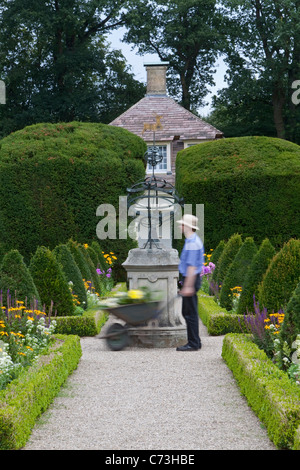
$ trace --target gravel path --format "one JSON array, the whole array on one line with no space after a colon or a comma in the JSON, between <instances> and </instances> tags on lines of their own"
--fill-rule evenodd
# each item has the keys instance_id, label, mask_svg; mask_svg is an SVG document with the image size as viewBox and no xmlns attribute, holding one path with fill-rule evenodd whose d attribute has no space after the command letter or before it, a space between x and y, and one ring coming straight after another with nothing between
<instances>
[{"instance_id":1,"label":"gravel path","mask_svg":"<svg viewBox=\"0 0 300 470\"><path fill-rule=\"evenodd\" d=\"M86 337L81 340L83 354L78 367L68 379L60 394L38 421L24 450L208 450L276 450L265 430L240 393L231 372L221 358L221 353L223 337L209 337L205 328L200 321L200 332L203 346L200 351L187 353L178 352L174 349L155 349L129 348L118 352L108 350L104 340ZM103 329L107 328L109 321Z\"/></svg>"}]
</instances>

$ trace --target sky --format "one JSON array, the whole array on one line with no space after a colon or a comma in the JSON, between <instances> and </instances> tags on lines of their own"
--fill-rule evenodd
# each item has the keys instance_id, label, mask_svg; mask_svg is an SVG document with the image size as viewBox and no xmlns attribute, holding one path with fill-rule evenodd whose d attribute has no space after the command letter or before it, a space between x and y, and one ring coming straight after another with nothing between
<instances>
[{"instance_id":1,"label":"sky","mask_svg":"<svg viewBox=\"0 0 300 470\"><path fill-rule=\"evenodd\" d=\"M144 63L151 62L161 62L157 54L147 54L142 56L137 54L137 50L136 48L132 50L132 45L124 43L121 40L126 29L121 28L113 32L106 38L111 45L111 49L121 49L123 54L129 65L131 65L135 78L139 81L146 83L147 78ZM226 87L226 83L224 81L224 77L226 70L226 66L221 58L220 58L216 64L215 68L216 72L214 75L215 86L209 88L210 92L205 99L208 103L208 105L198 109L199 114L203 117L207 116L211 110L211 100L213 95L216 94L219 89Z\"/></svg>"}]
</instances>

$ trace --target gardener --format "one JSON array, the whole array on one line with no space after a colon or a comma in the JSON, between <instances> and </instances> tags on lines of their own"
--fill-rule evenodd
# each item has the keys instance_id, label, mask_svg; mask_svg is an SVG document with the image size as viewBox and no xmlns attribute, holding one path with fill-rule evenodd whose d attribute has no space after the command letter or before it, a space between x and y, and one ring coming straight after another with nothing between
<instances>
[{"instance_id":1,"label":"gardener","mask_svg":"<svg viewBox=\"0 0 300 470\"><path fill-rule=\"evenodd\" d=\"M179 294L182 296L182 314L186 322L188 343L183 346L177 347L177 351L195 351L201 349L201 341L199 335L198 299L197 294L201 284L201 280L200 275L204 261L204 249L203 244L199 237L195 232L199 230L198 224L198 218L190 214L185 214L181 220L177 221L181 226L182 231L185 237L185 243L180 256L179 272L182 277L183 284Z\"/></svg>"}]
</instances>

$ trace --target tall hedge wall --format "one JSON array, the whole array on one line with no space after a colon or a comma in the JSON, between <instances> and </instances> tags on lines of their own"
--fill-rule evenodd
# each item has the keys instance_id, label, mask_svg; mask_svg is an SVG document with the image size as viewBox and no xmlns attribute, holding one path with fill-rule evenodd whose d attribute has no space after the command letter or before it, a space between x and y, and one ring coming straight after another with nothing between
<instances>
[{"instance_id":1,"label":"tall hedge wall","mask_svg":"<svg viewBox=\"0 0 300 470\"><path fill-rule=\"evenodd\" d=\"M4 250L17 249L23 254L27 261L40 244L52 248L72 238L81 243L87 243L97 239L96 228L100 218L96 216L96 208L103 203L113 204L118 212L119 196L126 195L126 188L145 176L145 165L143 157L146 147L142 139L123 129L101 124L73 122L69 123L31 125L0 140L0 244L4 245Z\"/></svg>"},{"instance_id":2,"label":"tall hedge wall","mask_svg":"<svg viewBox=\"0 0 300 470\"><path fill-rule=\"evenodd\" d=\"M300 238L300 226L299 222L300 212L300 146L280 139L265 137L243 137L225 139L200 144L179 152L176 159L176 188L187 204L204 204L205 224L204 228L206 249L215 248L222 239L228 239L233 233L239 233L245 237L252 236L258 245L267 237L274 246L280 246L291 238Z\"/></svg>"}]
</instances>

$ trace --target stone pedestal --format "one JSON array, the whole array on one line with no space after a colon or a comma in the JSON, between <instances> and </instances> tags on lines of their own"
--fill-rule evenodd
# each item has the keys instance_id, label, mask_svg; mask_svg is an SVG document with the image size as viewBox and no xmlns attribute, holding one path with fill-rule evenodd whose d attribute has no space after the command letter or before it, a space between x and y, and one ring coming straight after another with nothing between
<instances>
[{"instance_id":1,"label":"stone pedestal","mask_svg":"<svg viewBox=\"0 0 300 470\"><path fill-rule=\"evenodd\" d=\"M161 305L162 311L158 318L150 320L146 326L130 327L131 345L145 347L175 347L186 343L187 337L185 321L181 314L181 297L177 296L179 274L178 269L179 259L177 250L173 249L147 249L137 248L129 251L128 256L123 265L127 273L127 277L129 285L129 289L136 289L145 286L154 291L161 291L164 293L163 300Z\"/></svg>"}]
</instances>

